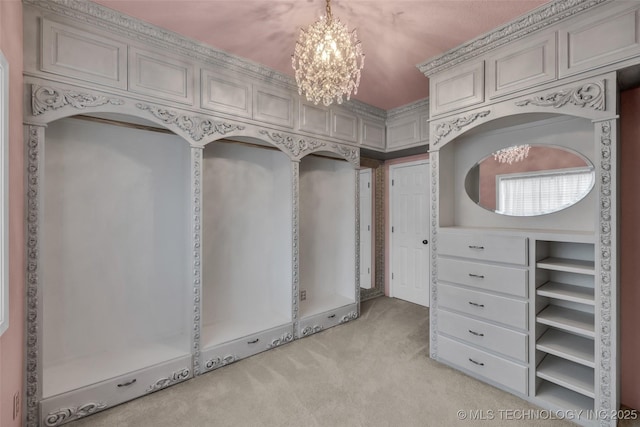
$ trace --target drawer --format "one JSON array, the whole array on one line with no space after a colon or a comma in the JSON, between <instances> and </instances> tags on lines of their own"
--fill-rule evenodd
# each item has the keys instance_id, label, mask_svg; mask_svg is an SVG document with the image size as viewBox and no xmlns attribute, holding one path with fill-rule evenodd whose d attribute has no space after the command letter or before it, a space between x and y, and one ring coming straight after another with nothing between
<instances>
[{"instance_id":1,"label":"drawer","mask_svg":"<svg viewBox=\"0 0 640 427\"><path fill-rule=\"evenodd\" d=\"M495 325L442 310L438 310L438 332L440 332L465 341L505 355L526 363L528 359L528 335Z\"/></svg>"},{"instance_id":2,"label":"drawer","mask_svg":"<svg viewBox=\"0 0 640 427\"><path fill-rule=\"evenodd\" d=\"M527 246L527 238L523 237L490 235L478 233L453 233L441 232L438 239L438 248L439 254L454 256L486 261L490 261L515 264L520 265L528 265Z\"/></svg>"},{"instance_id":3,"label":"drawer","mask_svg":"<svg viewBox=\"0 0 640 427\"><path fill-rule=\"evenodd\" d=\"M201 353L201 365L204 373L221 367L250 356L267 350L292 341L293 339L293 326L290 324L289 324L254 334L213 347L204 349Z\"/></svg>"},{"instance_id":4,"label":"drawer","mask_svg":"<svg viewBox=\"0 0 640 427\"><path fill-rule=\"evenodd\" d=\"M447 308L507 325L525 330L527 329L528 321L527 302L518 300L460 288L453 286L438 284L438 303L440 307Z\"/></svg>"},{"instance_id":5,"label":"drawer","mask_svg":"<svg viewBox=\"0 0 640 427\"><path fill-rule=\"evenodd\" d=\"M520 297L526 298L528 294L528 270L525 268L506 267L482 263L443 258L438 258L438 279L444 281L460 284L487 290L509 294Z\"/></svg>"},{"instance_id":6,"label":"drawer","mask_svg":"<svg viewBox=\"0 0 640 427\"><path fill-rule=\"evenodd\" d=\"M311 335L325 329L356 319L358 316L358 311L356 303L348 305L316 315L301 319L299 323L298 337L303 337Z\"/></svg>"},{"instance_id":7,"label":"drawer","mask_svg":"<svg viewBox=\"0 0 640 427\"><path fill-rule=\"evenodd\" d=\"M40 404L41 426L57 426L83 417L149 393L154 392L192 377L192 358L190 354L176 359L115 378L42 400Z\"/></svg>"},{"instance_id":8,"label":"drawer","mask_svg":"<svg viewBox=\"0 0 640 427\"><path fill-rule=\"evenodd\" d=\"M441 359L468 371L474 373L523 395L527 395L528 383L528 368L519 364L488 353L442 336L438 336L438 357Z\"/></svg>"}]
</instances>

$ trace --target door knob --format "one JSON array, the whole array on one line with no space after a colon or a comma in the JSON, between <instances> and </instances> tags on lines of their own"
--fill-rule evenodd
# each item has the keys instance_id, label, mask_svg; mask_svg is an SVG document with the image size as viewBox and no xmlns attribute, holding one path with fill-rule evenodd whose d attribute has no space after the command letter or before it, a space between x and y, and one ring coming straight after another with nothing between
<instances>
[{"instance_id":1,"label":"door knob","mask_svg":"<svg viewBox=\"0 0 640 427\"><path fill-rule=\"evenodd\" d=\"M424 239L426 240L423 240L422 243L426 245L427 243L428 245L428 240Z\"/></svg>"}]
</instances>

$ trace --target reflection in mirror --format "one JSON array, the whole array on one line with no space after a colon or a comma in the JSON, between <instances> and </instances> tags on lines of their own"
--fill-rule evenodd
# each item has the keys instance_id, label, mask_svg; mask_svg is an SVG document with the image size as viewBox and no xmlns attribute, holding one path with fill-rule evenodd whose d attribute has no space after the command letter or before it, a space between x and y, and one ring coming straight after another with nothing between
<instances>
[{"instance_id":1,"label":"reflection in mirror","mask_svg":"<svg viewBox=\"0 0 640 427\"><path fill-rule=\"evenodd\" d=\"M565 148L549 146L522 144L500 149L476 163L468 172L465 179L465 189L469 197L481 207L500 214L514 216L533 216L547 214L567 208L578 202L588 194L594 185L595 179L594 166L580 154Z\"/></svg>"}]
</instances>

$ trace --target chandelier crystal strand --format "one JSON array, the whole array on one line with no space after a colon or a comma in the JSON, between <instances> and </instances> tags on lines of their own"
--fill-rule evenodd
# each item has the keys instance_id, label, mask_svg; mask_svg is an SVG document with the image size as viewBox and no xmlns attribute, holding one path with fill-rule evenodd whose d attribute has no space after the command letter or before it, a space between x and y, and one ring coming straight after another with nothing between
<instances>
[{"instance_id":1,"label":"chandelier crystal strand","mask_svg":"<svg viewBox=\"0 0 640 427\"><path fill-rule=\"evenodd\" d=\"M356 30L349 32L347 27L331 15L330 0L326 1L326 14L306 29L301 29L300 36L292 56L292 64L295 74L299 95L305 95L307 100L317 104L321 102L326 106L330 105L335 99L339 105L345 96L348 101L352 92L356 95L364 62L364 56L360 42L357 37Z\"/></svg>"},{"instance_id":2,"label":"chandelier crystal strand","mask_svg":"<svg viewBox=\"0 0 640 427\"><path fill-rule=\"evenodd\" d=\"M523 144L509 147L501 149L497 151L493 154L494 160L498 160L499 163L505 163L510 164L524 160L528 156L530 145L528 144Z\"/></svg>"}]
</instances>

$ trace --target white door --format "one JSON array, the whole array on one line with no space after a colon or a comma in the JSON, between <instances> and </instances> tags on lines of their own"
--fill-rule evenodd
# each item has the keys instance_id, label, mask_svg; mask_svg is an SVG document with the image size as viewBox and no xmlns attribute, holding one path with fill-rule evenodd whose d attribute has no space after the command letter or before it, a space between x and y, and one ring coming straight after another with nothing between
<instances>
[{"instance_id":1,"label":"white door","mask_svg":"<svg viewBox=\"0 0 640 427\"><path fill-rule=\"evenodd\" d=\"M360 288L369 289L372 287L372 272L373 268L372 263L372 187L371 183L372 169L364 169L360 171Z\"/></svg>"},{"instance_id":2,"label":"white door","mask_svg":"<svg viewBox=\"0 0 640 427\"><path fill-rule=\"evenodd\" d=\"M390 190L391 256L391 281L390 292L391 296L425 306L429 306L430 270L428 238L430 238L429 217L430 213L429 196L429 165L427 161L422 161L390 166L391 183Z\"/></svg>"}]
</instances>

